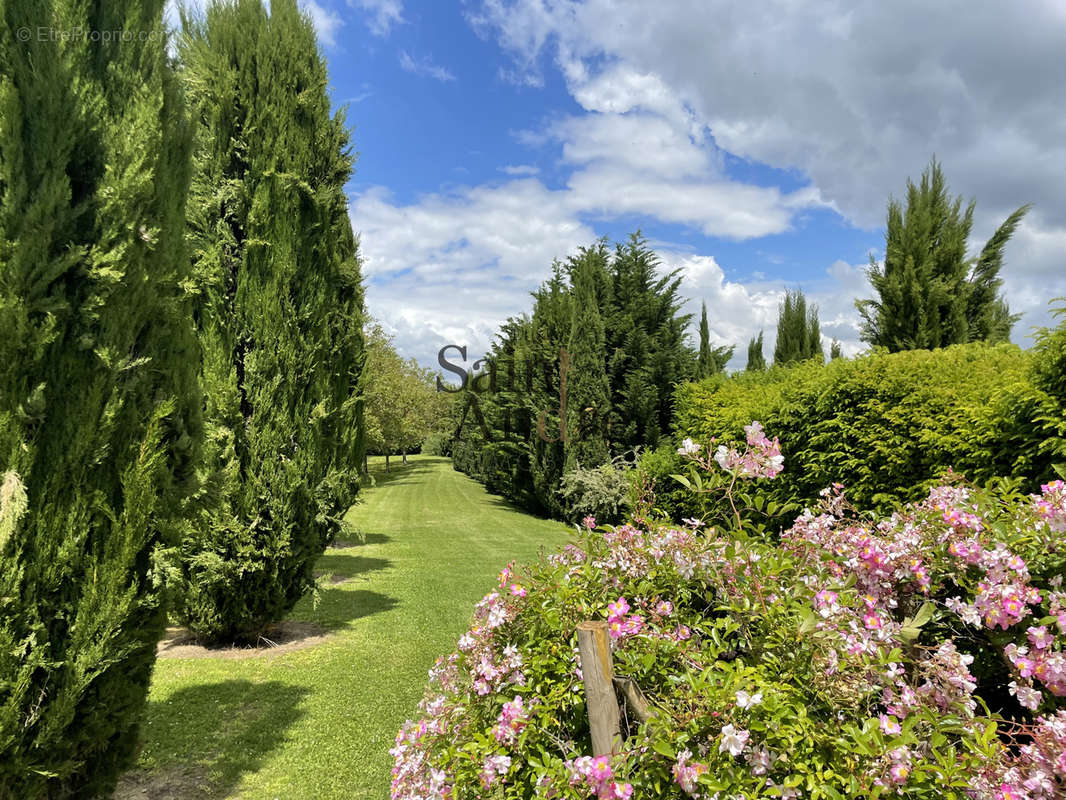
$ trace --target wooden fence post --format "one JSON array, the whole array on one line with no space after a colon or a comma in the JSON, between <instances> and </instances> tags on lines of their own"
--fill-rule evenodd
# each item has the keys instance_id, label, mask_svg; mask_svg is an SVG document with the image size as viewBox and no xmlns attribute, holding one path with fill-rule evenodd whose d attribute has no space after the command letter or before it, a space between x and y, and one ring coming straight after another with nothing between
<instances>
[{"instance_id":1,"label":"wooden fence post","mask_svg":"<svg viewBox=\"0 0 1066 800\"><path fill-rule=\"evenodd\" d=\"M594 755L608 755L618 752L621 741L619 708L613 683L613 671L608 624L603 621L586 621L578 624L577 635Z\"/></svg>"}]
</instances>

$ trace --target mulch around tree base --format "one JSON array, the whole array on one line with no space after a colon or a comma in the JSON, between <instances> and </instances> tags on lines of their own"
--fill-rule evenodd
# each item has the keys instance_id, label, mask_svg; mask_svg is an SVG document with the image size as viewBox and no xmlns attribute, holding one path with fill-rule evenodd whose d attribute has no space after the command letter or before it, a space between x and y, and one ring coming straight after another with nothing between
<instances>
[{"instance_id":1,"label":"mulch around tree base","mask_svg":"<svg viewBox=\"0 0 1066 800\"><path fill-rule=\"evenodd\" d=\"M267 629L255 645L231 645L207 647L197 643L195 638L188 630L178 627L170 627L159 644L156 655L160 658L213 658L238 659L280 655L289 652L315 646L327 640L330 635L326 629L314 623L299 621L284 621Z\"/></svg>"}]
</instances>

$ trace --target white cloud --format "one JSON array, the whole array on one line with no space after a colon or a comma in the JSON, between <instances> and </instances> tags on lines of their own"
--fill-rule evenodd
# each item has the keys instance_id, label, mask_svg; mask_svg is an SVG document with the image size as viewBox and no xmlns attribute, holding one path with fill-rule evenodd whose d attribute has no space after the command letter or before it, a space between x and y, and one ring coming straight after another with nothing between
<instances>
[{"instance_id":1,"label":"white cloud","mask_svg":"<svg viewBox=\"0 0 1066 800\"><path fill-rule=\"evenodd\" d=\"M402 0L348 0L350 5L368 13L367 25L373 34L382 37L388 36L393 25L404 23Z\"/></svg>"},{"instance_id":2,"label":"white cloud","mask_svg":"<svg viewBox=\"0 0 1066 800\"><path fill-rule=\"evenodd\" d=\"M416 75L427 77L443 82L455 81L455 75L446 68L434 63L429 56L422 57L417 60L411 57L406 50L401 50L399 58L400 65L404 70Z\"/></svg>"},{"instance_id":3,"label":"white cloud","mask_svg":"<svg viewBox=\"0 0 1066 800\"><path fill-rule=\"evenodd\" d=\"M578 221L558 201L558 196L535 179L513 180L497 187L468 187L449 194L430 194L409 205L397 205L385 189L373 188L353 198L351 212L354 228L360 233L369 311L393 329L400 351L428 365L435 364L436 351L445 344L469 345L471 354L484 354L504 319L530 310L529 293L546 278L553 259L562 257L597 238L595 232Z\"/></svg>"},{"instance_id":4,"label":"white cloud","mask_svg":"<svg viewBox=\"0 0 1066 800\"><path fill-rule=\"evenodd\" d=\"M629 171L649 173L668 178L705 174L711 172L713 151L703 142L695 141L664 117L652 114L635 112L627 114L597 113L568 118L552 125L549 133L563 144L563 160L571 164L614 163L625 166Z\"/></svg>"},{"instance_id":5,"label":"white cloud","mask_svg":"<svg viewBox=\"0 0 1066 800\"><path fill-rule=\"evenodd\" d=\"M933 153L942 161L953 192L979 200L975 234L979 245L1014 207L1033 201L1034 211L1005 251L1005 291L1014 309L1026 313L1015 335L1022 342L1030 325L1047 321L1046 299L1066 292L1061 246L1066 228L1066 105L1059 102L1066 14L1058 0L976 6L955 0L931 5L912 0L899 3L856 5L845 0L816 0L813 4L782 0L742 7L726 0L680 0L656 6L654 14L639 0L485 0L469 15L479 33L494 37L514 58L514 71L528 83L537 83L549 55L578 103L593 115L570 124L563 157L593 163L597 141L614 154L612 189L622 191L642 142L660 140L664 152L647 156L664 160L650 186L655 201L635 201L636 191L619 201L605 203L605 214L639 210L710 231L759 236L760 227L781 230L788 211L807 203L835 208L852 223L867 228L883 225L887 196L904 194L906 176L916 178ZM692 219L708 195L728 205L709 172L694 176L697 155L720 152L808 175L809 190L770 204L771 217L763 218L759 194L745 194L748 207L723 223L713 201L703 222ZM570 184L594 201L611 190L595 192L579 171ZM709 130L718 152L702 146L702 130ZM664 192L681 172L687 179L666 198ZM647 117L642 124L612 118L636 113Z\"/></svg>"},{"instance_id":6,"label":"white cloud","mask_svg":"<svg viewBox=\"0 0 1066 800\"><path fill-rule=\"evenodd\" d=\"M540 168L534 165L506 165L498 168L500 171L508 175L515 176L531 176L539 174Z\"/></svg>"},{"instance_id":7,"label":"white cloud","mask_svg":"<svg viewBox=\"0 0 1066 800\"><path fill-rule=\"evenodd\" d=\"M352 198L352 225L360 232L368 309L395 335L399 351L433 367L438 349L446 344L467 345L470 362L486 353L501 323L509 317L529 312L533 304L528 294L549 276L552 260L561 259L596 240L596 231L579 221L566 190L549 190L537 179L521 179L494 186L466 187L450 193L425 195L412 204L400 205L384 188L373 188ZM713 343L738 345L731 368L743 368L748 340L761 329L765 330L767 358L771 357L778 305L785 289L780 283L729 281L713 256L686 252L670 242L653 242L665 269L681 268L683 275L682 293L689 301L685 309L698 315L701 300L709 305ZM833 265L822 282L814 282L807 295L821 306L827 350L830 336L842 339L849 354L860 350L856 329L836 320L864 288L861 268Z\"/></svg>"},{"instance_id":8,"label":"white cloud","mask_svg":"<svg viewBox=\"0 0 1066 800\"><path fill-rule=\"evenodd\" d=\"M325 8L314 0L301 0L301 5L311 19L320 40L326 45L330 47L336 46L336 31L345 24L343 20L334 10Z\"/></svg>"}]
</instances>

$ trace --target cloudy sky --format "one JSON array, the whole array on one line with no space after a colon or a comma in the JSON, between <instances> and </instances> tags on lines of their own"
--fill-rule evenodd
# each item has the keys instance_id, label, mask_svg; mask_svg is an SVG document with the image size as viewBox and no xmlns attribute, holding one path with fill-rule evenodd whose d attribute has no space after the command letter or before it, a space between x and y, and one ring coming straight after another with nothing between
<instances>
[{"instance_id":1,"label":"cloudy sky","mask_svg":"<svg viewBox=\"0 0 1066 800\"><path fill-rule=\"evenodd\" d=\"M1049 322L1047 300L1066 291L1066 4L1059 0L1000 3L825 0L771 0L756 4L700 0L303 0L324 44L337 105L347 104L359 158L350 189L352 225L360 235L369 310L392 330L403 353L432 365L442 344L466 344L473 359L484 352L501 320L530 309L529 292L548 275L551 262L604 235L617 240L640 228L668 267L681 267L690 311L706 300L715 342L739 345L733 367L741 367L747 339L762 328L772 344L777 306L785 287L802 287L819 306L824 338L842 340L846 354L860 350L853 300L868 294L864 266L882 254L885 204L936 155L954 193L976 198L975 252L1008 212L1027 202L1034 207L1006 251L1005 290L1013 310L1024 313L1013 338L1028 347L1032 326Z\"/></svg>"}]
</instances>

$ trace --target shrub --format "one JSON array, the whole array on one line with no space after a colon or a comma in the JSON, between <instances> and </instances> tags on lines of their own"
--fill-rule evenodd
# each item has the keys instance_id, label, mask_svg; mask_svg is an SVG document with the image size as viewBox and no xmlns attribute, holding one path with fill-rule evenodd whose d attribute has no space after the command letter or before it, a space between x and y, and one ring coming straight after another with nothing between
<instances>
[{"instance_id":1,"label":"shrub","mask_svg":"<svg viewBox=\"0 0 1066 800\"><path fill-rule=\"evenodd\" d=\"M421 446L421 453L432 456L447 456L451 455L453 439L450 434L438 431L432 431L426 437Z\"/></svg>"},{"instance_id":2,"label":"shrub","mask_svg":"<svg viewBox=\"0 0 1066 800\"><path fill-rule=\"evenodd\" d=\"M820 489L835 480L848 486L850 495L859 505L885 510L898 503L918 499L950 467L981 483L998 476L1020 476L1029 490L1051 477L1050 457L1034 455L1043 435L1030 424L1018 400L1034 394L1030 373L1034 357L1012 345L958 345L937 351L879 352L852 360L837 359L826 365L812 363L684 385L678 390L678 434L706 444L716 432L736 437L747 420L758 419L780 436L781 447L793 468L772 488L772 495L781 502L794 498L807 502L816 500ZM1039 396L1028 401L1034 409L1043 402Z\"/></svg>"},{"instance_id":3,"label":"shrub","mask_svg":"<svg viewBox=\"0 0 1066 800\"><path fill-rule=\"evenodd\" d=\"M341 517L354 499L360 462L358 384L363 354L361 273L343 188L352 166L344 117L331 114L326 71L311 23L292 0L274 0L268 12L259 0L209 4L204 23L185 20L186 34L182 42L183 74L198 128L189 226L198 295L196 314L203 351L203 382L207 396L204 511L198 530L182 543L179 617L205 641L254 639L267 625L281 618L313 586L312 564L339 528Z\"/></svg>"},{"instance_id":4,"label":"shrub","mask_svg":"<svg viewBox=\"0 0 1066 800\"><path fill-rule=\"evenodd\" d=\"M1066 792L1066 594L1061 585L1066 525L1066 484L1054 481L1033 498L1008 489L980 490L954 480L886 518L852 512L839 486L826 491L820 506L803 514L777 545L767 542L758 519L759 480L781 469L777 444L751 425L747 449L724 447L710 454L686 442L691 491L709 495L724 512L708 521L690 520L682 527L637 522L603 530L582 529L578 542L519 573L504 569L498 587L480 602L456 652L437 661L417 720L404 724L394 747L393 798L614 798L749 797L830 798L883 796L1049 800ZM605 617L612 635L615 674L636 681L654 713L644 721L626 705L622 742L614 756L592 755L574 631L579 621Z\"/></svg>"},{"instance_id":5,"label":"shrub","mask_svg":"<svg viewBox=\"0 0 1066 800\"><path fill-rule=\"evenodd\" d=\"M578 467L564 474L559 491L567 520L577 521L590 516L603 523L613 523L619 521L626 511L632 510L632 471L627 465L624 456L620 456L595 468Z\"/></svg>"},{"instance_id":6,"label":"shrub","mask_svg":"<svg viewBox=\"0 0 1066 800\"><path fill-rule=\"evenodd\" d=\"M177 540L194 479L201 398L195 377L199 357L183 285L188 278L182 240L190 142L177 84L168 67L161 2L56 3L4 3L0 17L0 194L0 799L105 797L134 755L140 719L163 625L160 552ZM108 47L86 37L16 41L15 32L53 25L58 29L109 30L117 20L133 21L145 36Z\"/></svg>"}]
</instances>

